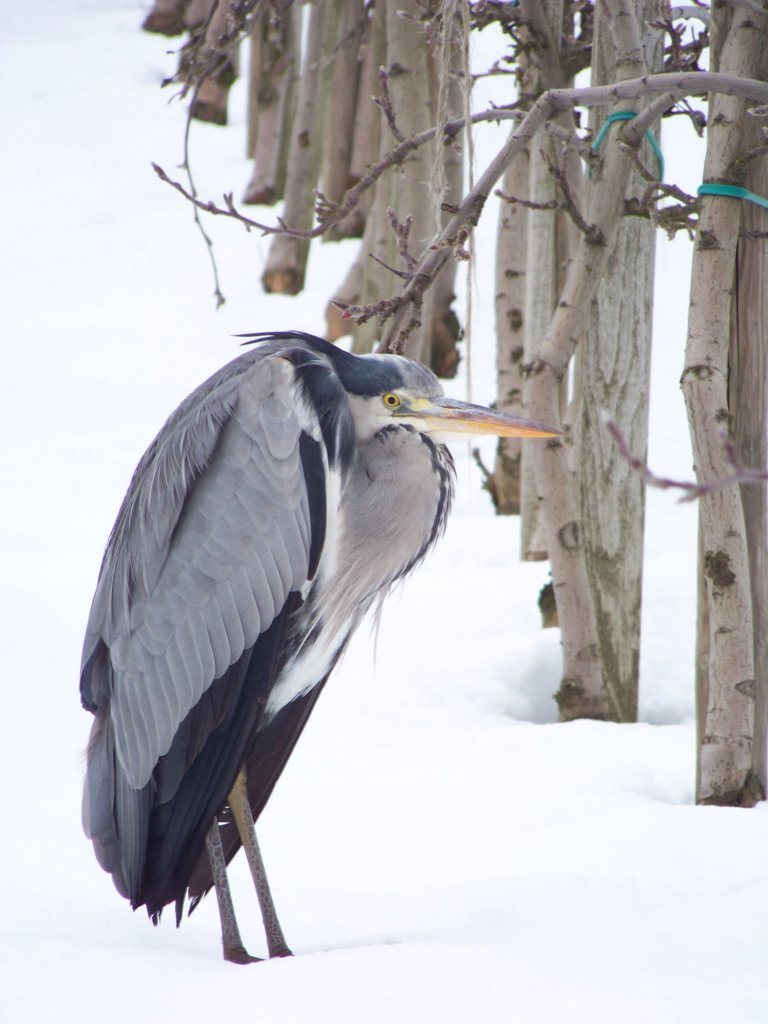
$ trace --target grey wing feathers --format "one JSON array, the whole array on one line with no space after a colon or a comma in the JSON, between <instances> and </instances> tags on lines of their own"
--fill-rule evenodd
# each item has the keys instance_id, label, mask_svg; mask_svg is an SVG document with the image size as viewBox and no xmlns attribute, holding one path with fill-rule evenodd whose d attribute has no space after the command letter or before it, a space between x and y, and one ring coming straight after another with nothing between
<instances>
[{"instance_id":1,"label":"grey wing feathers","mask_svg":"<svg viewBox=\"0 0 768 1024\"><path fill-rule=\"evenodd\" d=\"M224 372L195 393L173 416L137 470L108 547L90 619L83 659L83 702L98 712L92 740L108 723L98 719L108 712L120 777L115 799L130 802L130 795L118 792L124 781L138 800L160 757L167 753L181 722L203 694L269 626L291 592L301 588L308 576L310 541L308 501L298 448L302 429L297 415L289 363L272 354L243 357L233 379ZM87 819L100 815L86 786ZM89 834L96 832L96 821L86 822Z\"/></svg>"}]
</instances>

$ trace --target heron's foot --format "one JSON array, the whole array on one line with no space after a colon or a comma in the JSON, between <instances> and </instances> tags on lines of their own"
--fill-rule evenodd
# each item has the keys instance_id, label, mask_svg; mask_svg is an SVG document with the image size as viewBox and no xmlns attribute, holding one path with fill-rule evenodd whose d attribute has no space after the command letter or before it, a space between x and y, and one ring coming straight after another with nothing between
<instances>
[{"instance_id":1,"label":"heron's foot","mask_svg":"<svg viewBox=\"0 0 768 1024\"><path fill-rule=\"evenodd\" d=\"M237 946L224 947L224 961L242 965L259 962L263 962L261 958L250 955L242 945L235 945Z\"/></svg>"}]
</instances>

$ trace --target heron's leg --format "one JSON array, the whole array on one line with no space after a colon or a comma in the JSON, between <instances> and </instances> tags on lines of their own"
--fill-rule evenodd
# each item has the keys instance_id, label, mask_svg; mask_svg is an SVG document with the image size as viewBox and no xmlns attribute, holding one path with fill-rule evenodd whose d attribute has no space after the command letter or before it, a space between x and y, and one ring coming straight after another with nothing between
<instances>
[{"instance_id":1,"label":"heron's leg","mask_svg":"<svg viewBox=\"0 0 768 1024\"><path fill-rule=\"evenodd\" d=\"M269 957L283 957L292 955L284 937L276 912L255 832L254 822L248 798L245 771L241 770L229 795L228 800L247 858L260 906L266 934Z\"/></svg>"},{"instance_id":2,"label":"heron's leg","mask_svg":"<svg viewBox=\"0 0 768 1024\"><path fill-rule=\"evenodd\" d=\"M215 819L206 837L206 849L208 854L219 910L222 932L223 955L226 961L241 964L258 962L260 958L251 956L244 947L236 920L233 901L226 871L226 862L220 835L218 820Z\"/></svg>"}]
</instances>

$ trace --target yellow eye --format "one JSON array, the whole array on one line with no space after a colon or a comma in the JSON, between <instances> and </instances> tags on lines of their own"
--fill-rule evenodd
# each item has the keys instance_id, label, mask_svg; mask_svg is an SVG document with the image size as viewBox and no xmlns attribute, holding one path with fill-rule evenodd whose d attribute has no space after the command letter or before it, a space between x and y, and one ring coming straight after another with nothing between
<instances>
[{"instance_id":1,"label":"yellow eye","mask_svg":"<svg viewBox=\"0 0 768 1024\"><path fill-rule=\"evenodd\" d=\"M395 394L390 392L391 393L384 394L382 400L389 409L397 409L401 404L401 399Z\"/></svg>"}]
</instances>

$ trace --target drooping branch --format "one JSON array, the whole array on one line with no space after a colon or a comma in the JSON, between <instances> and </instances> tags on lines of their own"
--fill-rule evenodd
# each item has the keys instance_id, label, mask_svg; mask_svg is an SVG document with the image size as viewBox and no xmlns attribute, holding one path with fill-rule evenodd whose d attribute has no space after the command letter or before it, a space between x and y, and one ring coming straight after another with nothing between
<instances>
[{"instance_id":1,"label":"drooping branch","mask_svg":"<svg viewBox=\"0 0 768 1024\"><path fill-rule=\"evenodd\" d=\"M461 231L475 226L489 195L514 157L528 146L539 128L562 112L577 107L599 106L655 95L664 97L655 109L667 107L684 96L715 92L768 103L768 83L710 72L695 72L649 75L597 87L549 90L539 98L458 206L454 214L421 256L417 271L400 294L386 304L391 321L378 349L396 352L402 349L400 333L407 306L419 301L452 250ZM364 192L390 167L402 162L409 152L433 138L436 131L432 128L407 138L375 165L346 194L337 206L323 207L321 222L309 229L299 229L278 219L276 223L268 224L245 216L236 207L231 193L224 196L224 208L209 200L203 200L167 175L156 163L151 166L162 180L172 186L198 209L209 214L229 217L266 234L285 234L301 238L316 238L343 219L355 206ZM495 109L472 116L472 123L521 118L518 110ZM630 140L647 121L641 113L635 121L643 119L639 126L633 121L621 129L621 138ZM445 135L448 140L464 126L465 120L457 117L446 124Z\"/></svg>"},{"instance_id":2,"label":"drooping branch","mask_svg":"<svg viewBox=\"0 0 768 1024\"><path fill-rule=\"evenodd\" d=\"M386 170L401 163L409 153L433 139L437 130L432 128L407 138L373 166L354 186L347 190L338 205L323 201L322 193L317 193L321 198L318 222L314 227L307 229L296 228L278 217L275 223L270 224L256 220L245 215L235 205L232 192L223 194L224 207L219 206L212 200L204 200L173 179L154 161L151 166L161 180L175 189L188 201L200 210L214 216L224 216L238 221L248 230L259 230L263 235L284 234L299 238L313 239L322 236L354 210L364 193L371 188ZM472 124L509 120L521 120L523 116L518 110L494 108L472 116ZM451 139L464 127L465 118L455 118L446 123L444 133L446 141Z\"/></svg>"},{"instance_id":3,"label":"drooping branch","mask_svg":"<svg viewBox=\"0 0 768 1024\"><path fill-rule=\"evenodd\" d=\"M664 490L672 489L684 492L678 500L682 503L695 501L705 495L737 485L748 484L765 484L768 480L768 472L744 465L737 455L735 445L727 435L723 435L723 453L726 461L732 468L732 472L726 476L704 481L680 480L658 475L652 471L642 459L634 455L615 421L609 418L604 421L604 427L613 439L620 455L647 486Z\"/></svg>"}]
</instances>

